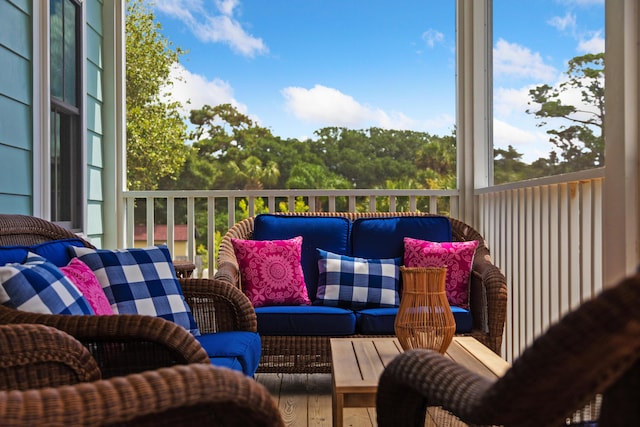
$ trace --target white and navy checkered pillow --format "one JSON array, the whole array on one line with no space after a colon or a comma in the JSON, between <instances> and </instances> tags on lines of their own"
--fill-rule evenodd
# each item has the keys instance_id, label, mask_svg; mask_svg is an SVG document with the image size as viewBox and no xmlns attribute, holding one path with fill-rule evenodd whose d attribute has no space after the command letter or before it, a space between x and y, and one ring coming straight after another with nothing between
<instances>
[{"instance_id":1,"label":"white and navy checkered pillow","mask_svg":"<svg viewBox=\"0 0 640 427\"><path fill-rule=\"evenodd\" d=\"M48 314L94 314L94 312L86 299L77 288L64 274L59 268L39 255L29 252L23 264L16 263L6 264L0 268L0 303L6 306L23 311Z\"/></svg>"},{"instance_id":2,"label":"white and navy checkered pillow","mask_svg":"<svg viewBox=\"0 0 640 427\"><path fill-rule=\"evenodd\" d=\"M387 307L395 307L399 305L400 298L398 290L399 286L401 258L381 259L367 259L336 254L321 249L317 249L319 256L318 264L319 272L318 290L314 304L356 309Z\"/></svg>"},{"instance_id":3,"label":"white and navy checkered pillow","mask_svg":"<svg viewBox=\"0 0 640 427\"><path fill-rule=\"evenodd\" d=\"M164 246L153 246L155 247L111 250L70 247L70 251L93 270L116 314L140 314L161 317L179 324L195 335L199 335L199 331L189 308L185 300L173 266L168 248Z\"/></svg>"}]
</instances>

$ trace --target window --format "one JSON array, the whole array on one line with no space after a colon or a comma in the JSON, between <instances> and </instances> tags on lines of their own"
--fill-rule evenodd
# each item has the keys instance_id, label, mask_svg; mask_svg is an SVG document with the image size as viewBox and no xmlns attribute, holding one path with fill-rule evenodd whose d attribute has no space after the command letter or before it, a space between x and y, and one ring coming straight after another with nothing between
<instances>
[{"instance_id":1,"label":"window","mask_svg":"<svg viewBox=\"0 0 640 427\"><path fill-rule=\"evenodd\" d=\"M81 89L81 13L80 4L73 0L50 0L50 80L51 84L50 143L50 162L51 220L71 229L81 228L82 198L82 164L81 99L80 95Z\"/></svg>"},{"instance_id":2,"label":"window","mask_svg":"<svg viewBox=\"0 0 640 427\"><path fill-rule=\"evenodd\" d=\"M495 184L571 172L604 166L604 139L603 130L604 108L604 1L573 1L539 0L528 2L526 7L511 0L493 0L493 82L494 148L498 154L495 160Z\"/></svg>"}]
</instances>

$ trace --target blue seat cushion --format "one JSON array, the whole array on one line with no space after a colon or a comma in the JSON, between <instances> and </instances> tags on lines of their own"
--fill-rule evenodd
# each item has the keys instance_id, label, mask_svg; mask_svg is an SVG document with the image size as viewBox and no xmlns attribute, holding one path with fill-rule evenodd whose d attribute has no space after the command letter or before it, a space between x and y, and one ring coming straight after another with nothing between
<instances>
[{"instance_id":1,"label":"blue seat cushion","mask_svg":"<svg viewBox=\"0 0 640 427\"><path fill-rule=\"evenodd\" d=\"M0 266L9 263L23 263L26 258L28 251L39 255L58 267L64 267L71 261L71 255L67 249L69 246L84 247L83 241L78 238L69 238L49 241L29 246L20 245L4 246L0 247Z\"/></svg>"},{"instance_id":2,"label":"blue seat cushion","mask_svg":"<svg viewBox=\"0 0 640 427\"><path fill-rule=\"evenodd\" d=\"M309 297L313 301L317 293L318 275L318 256L316 248L322 249L342 255L348 255L351 247L350 238L351 221L343 217L305 216L262 214L256 216L254 223L253 240L281 240L290 239L298 236L302 236L301 264Z\"/></svg>"},{"instance_id":3,"label":"blue seat cushion","mask_svg":"<svg viewBox=\"0 0 640 427\"><path fill-rule=\"evenodd\" d=\"M314 335L319 336L330 336L351 335L355 333L356 317L352 310L335 307L317 306L273 306L255 308L257 319L258 331L261 335L298 336Z\"/></svg>"},{"instance_id":4,"label":"blue seat cushion","mask_svg":"<svg viewBox=\"0 0 640 427\"><path fill-rule=\"evenodd\" d=\"M222 366L241 371L248 376L253 376L257 370L261 354L261 340L259 334L254 332L240 331L227 331L200 335L195 337L207 353L213 365Z\"/></svg>"},{"instance_id":5,"label":"blue seat cushion","mask_svg":"<svg viewBox=\"0 0 640 427\"><path fill-rule=\"evenodd\" d=\"M398 308L374 308L360 310L356 312L357 324L357 333L368 335L374 335L378 334L385 335L395 335L394 324ZM473 326L471 313L469 310L454 306L450 306L456 322L456 334L459 334L471 332Z\"/></svg>"},{"instance_id":6,"label":"blue seat cushion","mask_svg":"<svg viewBox=\"0 0 640 427\"><path fill-rule=\"evenodd\" d=\"M447 216L400 216L398 217L372 218L358 218L353 222L351 234L352 244L352 256L366 258L394 258L404 256L404 237L408 237L436 242L445 242L452 241L452 226Z\"/></svg>"}]
</instances>

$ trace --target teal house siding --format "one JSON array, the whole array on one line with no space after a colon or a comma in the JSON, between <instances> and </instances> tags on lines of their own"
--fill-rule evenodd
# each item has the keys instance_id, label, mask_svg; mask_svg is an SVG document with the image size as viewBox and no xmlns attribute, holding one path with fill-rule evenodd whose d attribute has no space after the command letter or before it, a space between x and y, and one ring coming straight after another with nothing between
<instances>
[{"instance_id":1,"label":"teal house siding","mask_svg":"<svg viewBox=\"0 0 640 427\"><path fill-rule=\"evenodd\" d=\"M102 15L103 5L101 1L95 0L86 0L85 7L86 25L85 29L86 53L85 63L86 99L85 109L86 113L86 145L85 149L87 162L86 184L87 196L86 233L95 245L101 247L104 230L103 162L102 157L104 137L103 109L104 105L103 88L104 69L102 48L104 41L102 25Z\"/></svg>"},{"instance_id":2,"label":"teal house siding","mask_svg":"<svg viewBox=\"0 0 640 427\"><path fill-rule=\"evenodd\" d=\"M32 34L31 1L18 1L0 0L0 83L0 211L7 213L31 214L33 205L33 152L32 71Z\"/></svg>"},{"instance_id":3,"label":"teal house siding","mask_svg":"<svg viewBox=\"0 0 640 427\"><path fill-rule=\"evenodd\" d=\"M49 219L50 190L48 186L48 156L50 107L48 77L48 51L49 36L46 24L49 16L48 2L25 0L0 0L0 213L15 213L31 215ZM82 154L85 161L82 174L82 199L84 214L80 231L97 246L116 245L120 221L117 216L121 186L117 177L121 176L125 134L124 129L124 0L83 0L82 4L84 21L82 25L83 54L82 71L83 97L81 102L83 130Z\"/></svg>"}]
</instances>

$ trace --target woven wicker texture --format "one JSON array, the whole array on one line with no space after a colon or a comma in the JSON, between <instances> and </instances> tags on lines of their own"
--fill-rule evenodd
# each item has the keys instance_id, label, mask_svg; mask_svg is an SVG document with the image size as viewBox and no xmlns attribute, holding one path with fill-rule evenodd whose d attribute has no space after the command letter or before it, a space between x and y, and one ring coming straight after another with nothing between
<instances>
[{"instance_id":1,"label":"woven wicker texture","mask_svg":"<svg viewBox=\"0 0 640 427\"><path fill-rule=\"evenodd\" d=\"M87 348L99 366L103 378L107 378L180 364L195 363L210 363L209 357L192 335L183 328L165 319L136 315L96 316L72 316L37 314L19 311L0 305L0 324L27 323L49 325L70 334ZM202 333L230 330L256 331L255 313L248 299L238 288L212 279L180 279L183 292ZM31 245L52 240L79 237L73 233L48 221L30 216L0 214L0 245ZM88 241L84 241L85 246L93 247Z\"/></svg>"},{"instance_id":2,"label":"woven wicker texture","mask_svg":"<svg viewBox=\"0 0 640 427\"><path fill-rule=\"evenodd\" d=\"M445 290L446 268L399 267L403 277L403 289L402 300L395 321L395 331L399 341L405 351L410 349L419 348L432 349L444 354L455 333L456 324L448 303Z\"/></svg>"},{"instance_id":3,"label":"woven wicker texture","mask_svg":"<svg viewBox=\"0 0 640 427\"><path fill-rule=\"evenodd\" d=\"M507 290L505 277L492 262L484 238L472 227L458 220L450 218L454 241L468 241L477 240L479 245L476 251L471 277L470 292L470 308L473 319L473 330L470 334L498 354L501 350L503 332L506 318ZM331 372L330 346L329 337L321 336L262 336L262 355L258 372L310 373ZM255 218L251 217L235 224L224 236L220 246L218 258L218 269L214 278L241 289L241 284L238 265L231 242L231 238L252 239ZM414 212L398 213L380 212L364 213L342 212L307 212L303 213L289 213L285 215L316 216L340 216L352 220L365 217L384 217L428 215Z\"/></svg>"},{"instance_id":4,"label":"woven wicker texture","mask_svg":"<svg viewBox=\"0 0 640 427\"><path fill-rule=\"evenodd\" d=\"M143 426L223 425L228 426L283 426L279 410L267 389L241 373L205 364L181 365L100 381L98 367L85 347L67 334L46 325L0 325L0 384L7 387L0 394L0 426L100 426L104 425ZM19 389L12 389L17 380Z\"/></svg>"},{"instance_id":5,"label":"woven wicker texture","mask_svg":"<svg viewBox=\"0 0 640 427\"><path fill-rule=\"evenodd\" d=\"M99 368L87 349L79 342L67 334L53 328L41 325L20 324L16 325L0 325L0 390L23 390L98 380L102 377Z\"/></svg>"},{"instance_id":6,"label":"woven wicker texture","mask_svg":"<svg viewBox=\"0 0 640 427\"><path fill-rule=\"evenodd\" d=\"M426 406L440 406L467 423L475 425L542 426L562 425L578 411L602 393L599 426L631 426L640 425L640 343L640 275L630 278L587 302L552 326L526 349L502 378L493 382L477 375L432 351L416 350L399 355L385 370L380 379L377 398L378 426L413 426L424 425Z\"/></svg>"}]
</instances>

